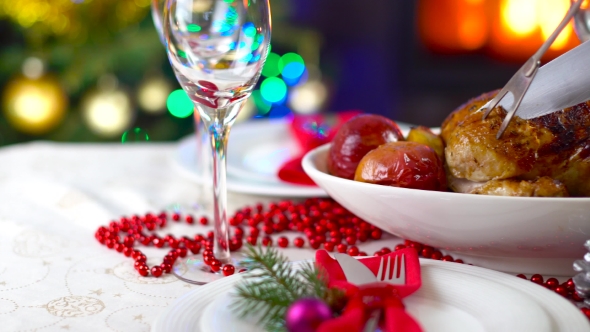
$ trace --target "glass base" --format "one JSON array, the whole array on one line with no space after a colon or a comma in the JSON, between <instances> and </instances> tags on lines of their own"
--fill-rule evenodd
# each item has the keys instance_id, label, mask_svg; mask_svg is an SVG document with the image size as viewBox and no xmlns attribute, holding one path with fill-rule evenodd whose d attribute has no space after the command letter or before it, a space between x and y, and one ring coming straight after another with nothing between
<instances>
[{"instance_id":1,"label":"glass base","mask_svg":"<svg viewBox=\"0 0 590 332\"><path fill-rule=\"evenodd\" d=\"M215 281L224 277L222 270L214 273L209 266L203 262L202 255L198 254L199 255L193 255L178 259L171 271L176 277L185 282L198 285L203 285ZM231 264L234 266L235 270L234 274L244 267L241 263L247 259L244 255L238 252L231 253Z\"/></svg>"}]
</instances>

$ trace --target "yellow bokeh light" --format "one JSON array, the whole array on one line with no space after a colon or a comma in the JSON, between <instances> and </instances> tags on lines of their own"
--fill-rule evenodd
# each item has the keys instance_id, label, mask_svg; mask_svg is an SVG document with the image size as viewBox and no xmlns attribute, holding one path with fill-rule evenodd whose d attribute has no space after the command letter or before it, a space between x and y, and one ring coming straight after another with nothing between
<instances>
[{"instance_id":1,"label":"yellow bokeh light","mask_svg":"<svg viewBox=\"0 0 590 332\"><path fill-rule=\"evenodd\" d=\"M540 33L544 41L547 40L559 24L570 7L570 0L502 0L501 7L502 23L505 29L510 32L514 37L526 37L535 33ZM554 50L559 50L566 47L573 33L573 27L570 23L563 30L555 41L550 47Z\"/></svg>"},{"instance_id":2,"label":"yellow bokeh light","mask_svg":"<svg viewBox=\"0 0 590 332\"><path fill-rule=\"evenodd\" d=\"M501 21L504 27L518 37L526 36L532 34L537 28L537 9L538 1L534 0L503 0L501 4Z\"/></svg>"},{"instance_id":3,"label":"yellow bokeh light","mask_svg":"<svg viewBox=\"0 0 590 332\"><path fill-rule=\"evenodd\" d=\"M106 137L113 137L121 135L131 124L133 119L133 114L130 100L126 93L117 90L115 91L99 91L91 93L84 99L82 109L84 119L89 128L96 134Z\"/></svg>"},{"instance_id":4,"label":"yellow bokeh light","mask_svg":"<svg viewBox=\"0 0 590 332\"><path fill-rule=\"evenodd\" d=\"M328 96L328 91L325 85L320 81L309 81L304 84L295 87L292 91L289 100L289 104L294 111L300 114L309 114L320 111Z\"/></svg>"},{"instance_id":5,"label":"yellow bokeh light","mask_svg":"<svg viewBox=\"0 0 590 332\"><path fill-rule=\"evenodd\" d=\"M172 90L171 84L166 80L162 78L151 78L153 79L148 79L139 87L137 96L138 102L142 109L149 113L161 113L166 111L166 102L169 95Z\"/></svg>"},{"instance_id":6,"label":"yellow bokeh light","mask_svg":"<svg viewBox=\"0 0 590 332\"><path fill-rule=\"evenodd\" d=\"M12 80L6 87L3 98L4 110L5 115L10 124L18 130L29 134L38 135L46 133L55 128L63 120L67 107L67 98L58 81L50 77L45 77L37 79L31 79L23 77Z\"/></svg>"},{"instance_id":7,"label":"yellow bokeh light","mask_svg":"<svg viewBox=\"0 0 590 332\"><path fill-rule=\"evenodd\" d=\"M541 1L538 6L537 17L537 21L544 40L547 40L562 20L570 6L570 0L553 0L551 1ZM568 25L560 34L551 47L551 49L558 50L566 46L570 36L573 31L571 25Z\"/></svg>"}]
</instances>

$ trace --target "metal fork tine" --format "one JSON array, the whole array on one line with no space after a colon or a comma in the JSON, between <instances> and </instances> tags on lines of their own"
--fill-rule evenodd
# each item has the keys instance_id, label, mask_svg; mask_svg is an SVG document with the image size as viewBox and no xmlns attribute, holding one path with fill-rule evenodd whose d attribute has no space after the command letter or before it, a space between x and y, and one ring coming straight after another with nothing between
<instances>
[{"instance_id":1,"label":"metal fork tine","mask_svg":"<svg viewBox=\"0 0 590 332\"><path fill-rule=\"evenodd\" d=\"M521 93L518 97L516 96L513 97L517 98L514 102L503 121L501 126L496 136L496 139L499 139L502 135L508 126L511 120L515 114L523 99L525 94L528 89L528 85L522 94ZM534 70L530 76L530 77L531 82L534 78L538 70Z\"/></svg>"},{"instance_id":2,"label":"metal fork tine","mask_svg":"<svg viewBox=\"0 0 590 332\"><path fill-rule=\"evenodd\" d=\"M486 107L485 105L486 111L484 114L482 119L485 120L487 117L503 98L507 93L509 91L505 88L503 88L489 103Z\"/></svg>"},{"instance_id":3,"label":"metal fork tine","mask_svg":"<svg viewBox=\"0 0 590 332\"><path fill-rule=\"evenodd\" d=\"M579 9L584 0L577 0L570 7L567 13L558 26L551 35L541 46L513 76L498 94L488 105L486 111L483 116L482 120L485 120L490 113L498 104L508 92L511 92L514 98L513 103L507 113L497 134L496 139L500 138L508 126L511 120L517 111L523 98L532 82L540 66L540 59L554 42L558 35L569 22L573 16Z\"/></svg>"}]
</instances>

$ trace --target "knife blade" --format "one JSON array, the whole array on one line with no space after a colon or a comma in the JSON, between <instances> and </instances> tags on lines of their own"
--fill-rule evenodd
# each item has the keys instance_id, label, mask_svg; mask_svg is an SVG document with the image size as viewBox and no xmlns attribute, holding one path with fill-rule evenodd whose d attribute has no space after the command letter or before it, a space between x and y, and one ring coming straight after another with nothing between
<instances>
[{"instance_id":1,"label":"knife blade","mask_svg":"<svg viewBox=\"0 0 590 332\"><path fill-rule=\"evenodd\" d=\"M588 100L590 99L590 42L585 42L575 48L563 54L540 68L525 95L516 113L516 115L524 119L529 119L552 113ZM512 105L513 101L513 96L509 93L498 103L506 109Z\"/></svg>"},{"instance_id":2,"label":"knife blade","mask_svg":"<svg viewBox=\"0 0 590 332\"><path fill-rule=\"evenodd\" d=\"M342 269L347 280L350 283L358 285L369 284L367 283L377 282L377 278L370 269L356 259L346 254L335 253L334 257L337 261Z\"/></svg>"}]
</instances>

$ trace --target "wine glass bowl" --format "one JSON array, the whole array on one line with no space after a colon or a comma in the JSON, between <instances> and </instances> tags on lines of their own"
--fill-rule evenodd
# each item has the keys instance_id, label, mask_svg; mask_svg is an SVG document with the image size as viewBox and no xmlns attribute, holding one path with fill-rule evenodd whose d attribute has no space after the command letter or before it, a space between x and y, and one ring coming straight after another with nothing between
<instances>
[{"instance_id":1,"label":"wine glass bowl","mask_svg":"<svg viewBox=\"0 0 590 332\"><path fill-rule=\"evenodd\" d=\"M193 102L209 138L212 158L213 192L213 215L215 236L213 247L214 257L224 263L234 262L230 256L227 211L226 168L226 155L229 131L244 103L250 95L260 76L270 42L271 24L269 0L167 0L164 7L163 36L169 60L179 82ZM210 282L213 274L203 261L196 257L190 258L178 264L183 264L182 271L187 266L194 276L178 276L185 281L200 283Z\"/></svg>"},{"instance_id":2,"label":"wine glass bowl","mask_svg":"<svg viewBox=\"0 0 590 332\"><path fill-rule=\"evenodd\" d=\"M193 100L201 105L217 109L226 108L247 98L258 80L267 53L270 36L270 21L256 11L249 15L248 1L217 1L210 2L211 6L208 10L190 11L177 7L183 1L170 1L169 13L174 11L177 15L169 15L165 26L169 29L167 33L167 46L171 63L180 82ZM254 22L260 22L258 28Z\"/></svg>"}]
</instances>

